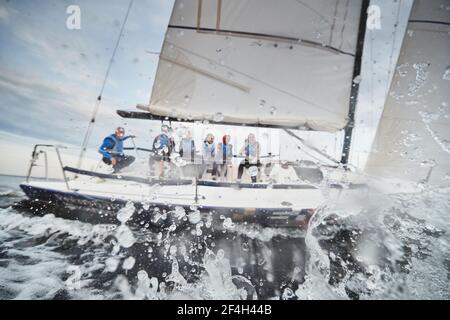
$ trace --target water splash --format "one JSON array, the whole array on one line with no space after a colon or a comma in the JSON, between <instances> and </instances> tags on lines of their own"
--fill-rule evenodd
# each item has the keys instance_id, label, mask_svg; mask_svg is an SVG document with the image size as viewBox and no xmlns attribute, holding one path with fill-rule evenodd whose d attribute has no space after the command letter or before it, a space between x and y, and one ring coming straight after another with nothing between
<instances>
[{"instance_id":1,"label":"water splash","mask_svg":"<svg viewBox=\"0 0 450 320\"><path fill-rule=\"evenodd\" d=\"M450 81L450 66L448 66L444 72L442 77L444 81L445 80Z\"/></svg>"},{"instance_id":2,"label":"water splash","mask_svg":"<svg viewBox=\"0 0 450 320\"><path fill-rule=\"evenodd\" d=\"M224 120L224 116L223 114L219 112L219 113L214 114L213 120L215 121L213 122L222 122Z\"/></svg>"},{"instance_id":3,"label":"water splash","mask_svg":"<svg viewBox=\"0 0 450 320\"><path fill-rule=\"evenodd\" d=\"M414 83L409 85L408 96L414 96L420 88L422 88L426 81L428 77L428 69L430 65L429 63L415 63L417 64L413 64L413 67L416 72L415 82Z\"/></svg>"},{"instance_id":4,"label":"water splash","mask_svg":"<svg viewBox=\"0 0 450 320\"><path fill-rule=\"evenodd\" d=\"M41 217L29 216L12 208L0 209L0 251L5 253L0 270L1 298L50 299L91 299L254 299L258 298L311 299L358 299L427 298L448 299L449 267L448 254L450 247L448 211L450 204L448 188L434 188L424 185L419 193L387 195L374 188L357 197L345 196L345 190L339 191L340 196L328 194L329 203L318 210L311 220L308 232L234 223L234 229L229 229L221 223L213 223L210 214L205 222L194 207L190 210L175 207L171 212L154 211L170 221L167 227L155 229L145 227L134 229L127 226L94 225L57 218L51 214ZM124 222L135 217L135 213L122 212ZM133 239L118 236L122 231ZM193 223L188 219L193 211Z\"/></svg>"}]
</instances>

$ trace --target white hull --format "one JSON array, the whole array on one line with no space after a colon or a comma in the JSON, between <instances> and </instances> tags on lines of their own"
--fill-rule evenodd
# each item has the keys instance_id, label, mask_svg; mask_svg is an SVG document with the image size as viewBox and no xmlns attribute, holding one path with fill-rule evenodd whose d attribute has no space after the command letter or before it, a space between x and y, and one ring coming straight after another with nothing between
<instances>
[{"instance_id":1,"label":"white hull","mask_svg":"<svg viewBox=\"0 0 450 320\"><path fill-rule=\"evenodd\" d=\"M316 208L322 204L324 200L321 190L313 186L306 186L300 189L248 188L205 186L197 186L197 202L195 185L171 185L167 186L153 185L116 180L112 182L96 178L85 180L74 180L69 182L69 190L64 182L55 181L34 181L22 184L27 186L67 193L73 193L85 196L89 196L150 204L162 204L174 206L189 206L233 208L286 209L298 210Z\"/></svg>"}]
</instances>

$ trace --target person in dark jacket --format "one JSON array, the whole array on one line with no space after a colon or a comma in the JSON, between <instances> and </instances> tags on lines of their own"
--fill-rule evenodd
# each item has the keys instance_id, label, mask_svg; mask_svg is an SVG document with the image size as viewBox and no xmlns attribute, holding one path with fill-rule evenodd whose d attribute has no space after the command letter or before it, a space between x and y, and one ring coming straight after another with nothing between
<instances>
[{"instance_id":1,"label":"person in dark jacket","mask_svg":"<svg viewBox=\"0 0 450 320\"><path fill-rule=\"evenodd\" d=\"M160 160L169 162L170 160L170 156L173 150L175 144L174 143L173 139L169 136L169 132L170 128L166 125L161 126L161 133L157 136L155 138L153 142L153 150L157 159Z\"/></svg>"},{"instance_id":2,"label":"person in dark jacket","mask_svg":"<svg viewBox=\"0 0 450 320\"><path fill-rule=\"evenodd\" d=\"M124 154L123 142L130 138L134 138L136 136L125 136L125 131L123 127L118 127L115 132L115 133L108 136L104 139L102 144L99 149L98 152L103 155L103 162L107 164L112 166L114 170L113 173L117 173L124 168L129 166L135 161L135 157Z\"/></svg>"},{"instance_id":3,"label":"person in dark jacket","mask_svg":"<svg viewBox=\"0 0 450 320\"><path fill-rule=\"evenodd\" d=\"M241 162L238 168L238 182L242 177L244 168L251 169L250 175L253 184L257 182L257 176L259 173L259 168L261 167L260 156L260 144L256 140L255 135L251 133L245 141L244 146L240 151L240 155L244 155L245 159Z\"/></svg>"},{"instance_id":4,"label":"person in dark jacket","mask_svg":"<svg viewBox=\"0 0 450 320\"><path fill-rule=\"evenodd\" d=\"M164 162L170 162L170 157L172 153L175 149L175 142L173 137L169 135L170 127L164 124L161 128L161 134L154 138L153 145L153 150L154 154L150 159L152 167L152 160L160 163L158 167L159 172L158 174L160 178L163 178L165 174L164 169Z\"/></svg>"}]
</instances>

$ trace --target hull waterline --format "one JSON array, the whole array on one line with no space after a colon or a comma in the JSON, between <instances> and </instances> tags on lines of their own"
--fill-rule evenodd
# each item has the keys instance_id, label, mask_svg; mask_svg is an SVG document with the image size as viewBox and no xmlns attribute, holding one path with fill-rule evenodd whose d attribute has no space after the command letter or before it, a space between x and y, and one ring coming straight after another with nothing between
<instances>
[{"instance_id":1,"label":"hull waterline","mask_svg":"<svg viewBox=\"0 0 450 320\"><path fill-rule=\"evenodd\" d=\"M133 215L129 222L130 224L159 226L163 224L170 224L172 219L171 213L178 208L183 208L187 213L198 210L204 219L209 216L214 220L219 221L228 216L234 222L247 222L260 224L264 226L305 228L313 212L310 208L295 210L288 208L227 207L209 204L200 204L172 203L153 201L144 201L129 200L92 194L76 191L65 191L42 187L23 182L20 186L29 199L23 206L28 207L33 213L40 214L47 211L51 207L54 214L60 217L92 223L120 223L116 217L117 213L131 201L134 205L138 214ZM156 221L163 213L168 213L168 219Z\"/></svg>"}]
</instances>

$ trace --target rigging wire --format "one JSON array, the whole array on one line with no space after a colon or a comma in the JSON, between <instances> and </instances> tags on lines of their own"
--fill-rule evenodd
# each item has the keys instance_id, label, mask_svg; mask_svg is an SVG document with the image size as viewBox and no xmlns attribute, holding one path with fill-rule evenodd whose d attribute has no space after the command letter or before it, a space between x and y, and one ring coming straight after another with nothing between
<instances>
[{"instance_id":1,"label":"rigging wire","mask_svg":"<svg viewBox=\"0 0 450 320\"><path fill-rule=\"evenodd\" d=\"M340 162L327 154L321 151L313 146L309 145L306 141L297 135L292 131L288 129L284 129L285 132L299 141L306 147L321 155L323 157L332 162L337 166L339 166ZM306 151L305 149L301 149L302 152L320 162L320 163L324 163L323 159L319 159L319 158Z\"/></svg>"},{"instance_id":2,"label":"rigging wire","mask_svg":"<svg viewBox=\"0 0 450 320\"><path fill-rule=\"evenodd\" d=\"M374 83L375 74L374 69L374 60L373 55L374 57L373 49L374 45L373 44L374 40L373 35L373 31L374 30L370 29L368 30L370 38L369 45L370 59L368 59L370 64L370 114L369 112L370 117L369 122L372 127L374 124L374 91L373 93Z\"/></svg>"},{"instance_id":3,"label":"rigging wire","mask_svg":"<svg viewBox=\"0 0 450 320\"><path fill-rule=\"evenodd\" d=\"M121 40L122 39L126 23L127 23L130 12L134 2L134 0L130 0L126 14L122 24L120 32L118 37L110 60L108 66L101 88L99 95L96 102L92 116L90 121L83 141L82 146L77 165L77 169L81 169L82 162L95 124L97 114L99 110L102 101L102 97L111 69L116 54Z\"/></svg>"}]
</instances>

